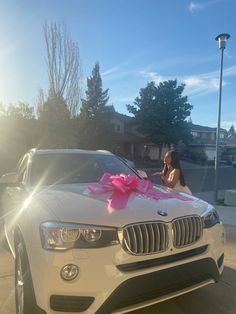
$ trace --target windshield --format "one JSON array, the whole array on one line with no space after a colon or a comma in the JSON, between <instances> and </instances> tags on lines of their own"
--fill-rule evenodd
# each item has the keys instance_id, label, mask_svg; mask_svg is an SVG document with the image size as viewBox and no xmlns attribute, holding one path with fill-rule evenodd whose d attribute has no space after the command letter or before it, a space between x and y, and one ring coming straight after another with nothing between
<instances>
[{"instance_id":1,"label":"windshield","mask_svg":"<svg viewBox=\"0 0 236 314\"><path fill-rule=\"evenodd\" d=\"M95 154L43 154L39 155L36 155L33 160L30 181L31 185L41 185L64 184L98 182L100 179L106 171L114 175L122 173L127 174L136 174L128 166L115 156Z\"/></svg>"}]
</instances>

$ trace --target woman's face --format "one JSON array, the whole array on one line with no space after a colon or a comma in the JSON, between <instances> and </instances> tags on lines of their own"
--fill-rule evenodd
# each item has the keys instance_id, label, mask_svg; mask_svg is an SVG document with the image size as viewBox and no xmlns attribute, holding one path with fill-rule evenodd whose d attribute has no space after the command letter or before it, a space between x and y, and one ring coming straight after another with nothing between
<instances>
[{"instance_id":1,"label":"woman's face","mask_svg":"<svg viewBox=\"0 0 236 314\"><path fill-rule=\"evenodd\" d=\"M172 164L171 163L171 153L169 152L167 152L164 158L164 163L168 165Z\"/></svg>"}]
</instances>

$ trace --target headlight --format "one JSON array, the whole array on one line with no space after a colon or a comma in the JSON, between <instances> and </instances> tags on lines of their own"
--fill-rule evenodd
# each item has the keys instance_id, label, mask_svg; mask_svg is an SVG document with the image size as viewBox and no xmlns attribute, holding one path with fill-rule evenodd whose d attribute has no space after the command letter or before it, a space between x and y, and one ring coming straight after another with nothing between
<instances>
[{"instance_id":1,"label":"headlight","mask_svg":"<svg viewBox=\"0 0 236 314\"><path fill-rule=\"evenodd\" d=\"M42 247L49 250L66 250L74 248L99 248L114 245L119 243L119 241L116 228L103 227L87 225L73 224L50 222L46 222L41 224L40 228L40 232Z\"/></svg>"},{"instance_id":2,"label":"headlight","mask_svg":"<svg viewBox=\"0 0 236 314\"><path fill-rule=\"evenodd\" d=\"M220 223L220 219L218 214L216 210L213 206L209 205L206 211L202 213L201 218L202 216L203 226L205 228L210 228L214 226L216 224Z\"/></svg>"}]
</instances>

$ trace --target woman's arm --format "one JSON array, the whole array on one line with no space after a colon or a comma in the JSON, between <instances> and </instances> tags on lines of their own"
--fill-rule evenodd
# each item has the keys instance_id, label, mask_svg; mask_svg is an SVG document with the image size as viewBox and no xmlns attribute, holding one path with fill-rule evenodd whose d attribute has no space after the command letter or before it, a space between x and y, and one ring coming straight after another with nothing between
<instances>
[{"instance_id":1,"label":"woman's arm","mask_svg":"<svg viewBox=\"0 0 236 314\"><path fill-rule=\"evenodd\" d=\"M153 176L157 176L155 175L162 176L163 174L163 172L155 172L151 175Z\"/></svg>"},{"instance_id":2,"label":"woman's arm","mask_svg":"<svg viewBox=\"0 0 236 314\"><path fill-rule=\"evenodd\" d=\"M163 176L164 174L164 167L161 172L155 172L151 175L153 176L158 175L159 176Z\"/></svg>"},{"instance_id":3,"label":"woman's arm","mask_svg":"<svg viewBox=\"0 0 236 314\"><path fill-rule=\"evenodd\" d=\"M165 186L169 187L170 188L174 188L178 181L180 177L180 170L178 169L174 169L174 171L173 169L171 173L171 177L170 179L170 174L168 177L164 176L162 176L163 181Z\"/></svg>"}]
</instances>

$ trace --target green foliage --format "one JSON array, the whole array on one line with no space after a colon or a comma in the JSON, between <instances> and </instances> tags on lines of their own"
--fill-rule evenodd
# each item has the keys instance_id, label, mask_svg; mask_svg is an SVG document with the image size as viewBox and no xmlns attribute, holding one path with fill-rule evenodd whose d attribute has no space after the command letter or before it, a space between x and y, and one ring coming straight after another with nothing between
<instances>
[{"instance_id":1,"label":"green foliage","mask_svg":"<svg viewBox=\"0 0 236 314\"><path fill-rule=\"evenodd\" d=\"M38 126L40 135L38 141L38 146L45 148L70 148L75 146L76 140L74 135L73 137L73 128L72 119L70 119L70 113L66 104L65 100L61 97L59 98L50 96L47 101L38 108L39 120L39 124Z\"/></svg>"},{"instance_id":2,"label":"green foliage","mask_svg":"<svg viewBox=\"0 0 236 314\"><path fill-rule=\"evenodd\" d=\"M1 174L8 171L12 171L16 165L18 160L28 149L35 146L37 121L35 120L34 113L34 108L24 103L19 103L15 105L13 104L8 106L0 105L0 140L1 144L0 149L0 172Z\"/></svg>"},{"instance_id":3,"label":"green foliage","mask_svg":"<svg viewBox=\"0 0 236 314\"><path fill-rule=\"evenodd\" d=\"M232 138L235 138L236 137L236 133L235 130L234 125L232 125L229 130L228 132L228 136Z\"/></svg>"},{"instance_id":4,"label":"green foliage","mask_svg":"<svg viewBox=\"0 0 236 314\"><path fill-rule=\"evenodd\" d=\"M139 97L135 99L134 105L127 105L127 108L130 113L134 114L136 122L138 123L140 131L149 138L149 140L158 145L161 152L163 145L168 145L177 144L181 139L185 144L191 140L190 126L185 119L190 115L192 107L188 102L187 97L182 95L184 88L183 84L177 86L177 80L168 80L170 81L165 81L156 86L154 82L148 83L146 87L140 89Z\"/></svg>"},{"instance_id":5,"label":"green foliage","mask_svg":"<svg viewBox=\"0 0 236 314\"><path fill-rule=\"evenodd\" d=\"M2 103L0 106L0 115L3 116L8 117L12 119L28 119L26 120L34 119L35 117L34 112L34 108L29 105L29 104L21 102L19 102L19 103L15 105L13 104L7 105L9 106L4 106Z\"/></svg>"},{"instance_id":6,"label":"green foliage","mask_svg":"<svg viewBox=\"0 0 236 314\"><path fill-rule=\"evenodd\" d=\"M113 106L108 106L107 103L109 99L108 92L107 88L104 92L102 86L102 81L99 70L99 65L100 64L96 63L91 76L87 80L87 84L86 99L82 99L82 103L78 120L79 130L79 147L89 149L106 149L110 149L112 144L112 132L113 128L110 122L112 113L114 112Z\"/></svg>"},{"instance_id":7,"label":"green foliage","mask_svg":"<svg viewBox=\"0 0 236 314\"><path fill-rule=\"evenodd\" d=\"M194 162L199 164L204 165L207 163L207 157L205 153L206 152L201 151L203 152L190 152L190 159Z\"/></svg>"}]
</instances>

